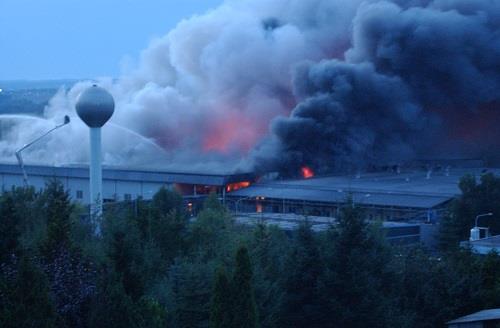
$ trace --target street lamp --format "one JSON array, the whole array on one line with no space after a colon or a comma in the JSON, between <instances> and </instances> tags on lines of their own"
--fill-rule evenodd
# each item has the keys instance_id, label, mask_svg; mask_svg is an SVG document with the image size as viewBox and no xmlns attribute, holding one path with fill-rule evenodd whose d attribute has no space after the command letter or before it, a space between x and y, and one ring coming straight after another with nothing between
<instances>
[{"instance_id":1,"label":"street lamp","mask_svg":"<svg viewBox=\"0 0 500 328\"><path fill-rule=\"evenodd\" d=\"M478 219L481 217L491 216L494 214L490 212L490 213L481 214L476 216L475 221L475 227L478 227Z\"/></svg>"},{"instance_id":2,"label":"street lamp","mask_svg":"<svg viewBox=\"0 0 500 328\"><path fill-rule=\"evenodd\" d=\"M478 219L482 217L491 216L494 214L490 212L491 213L486 213L477 215L475 219L475 225L470 231L470 241L473 241L481 239L480 236L480 230L483 229L487 229L478 227Z\"/></svg>"},{"instance_id":3,"label":"street lamp","mask_svg":"<svg viewBox=\"0 0 500 328\"><path fill-rule=\"evenodd\" d=\"M67 114L66 116L65 114L63 123L57 125L34 140L26 144L15 152L16 157L23 174L23 178L24 186L27 187L29 185L27 173L26 173L23 160L21 154L21 152L32 145L37 142L44 137L55 130L70 123L70 118Z\"/></svg>"}]
</instances>

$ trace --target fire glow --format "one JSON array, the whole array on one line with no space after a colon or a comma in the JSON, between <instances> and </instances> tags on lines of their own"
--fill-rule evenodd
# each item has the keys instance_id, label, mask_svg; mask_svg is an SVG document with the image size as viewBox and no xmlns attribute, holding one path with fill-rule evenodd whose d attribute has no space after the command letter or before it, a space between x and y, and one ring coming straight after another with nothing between
<instances>
[{"instance_id":1,"label":"fire glow","mask_svg":"<svg viewBox=\"0 0 500 328\"><path fill-rule=\"evenodd\" d=\"M245 116L245 114L240 112L225 112L219 115L216 114L214 119L208 122L202 146L202 150L205 152L215 151L221 153L226 153L236 149L244 153L249 151L265 133L267 125L261 122L260 123Z\"/></svg>"},{"instance_id":2,"label":"fire glow","mask_svg":"<svg viewBox=\"0 0 500 328\"><path fill-rule=\"evenodd\" d=\"M226 188L226 192L236 191L237 190L248 187L250 186L250 182L246 181L242 181L244 182L232 183L227 185Z\"/></svg>"},{"instance_id":3,"label":"fire glow","mask_svg":"<svg viewBox=\"0 0 500 328\"><path fill-rule=\"evenodd\" d=\"M308 179L314 177L314 171L310 168L306 166L305 166L301 168L301 172L302 176L304 179Z\"/></svg>"}]
</instances>

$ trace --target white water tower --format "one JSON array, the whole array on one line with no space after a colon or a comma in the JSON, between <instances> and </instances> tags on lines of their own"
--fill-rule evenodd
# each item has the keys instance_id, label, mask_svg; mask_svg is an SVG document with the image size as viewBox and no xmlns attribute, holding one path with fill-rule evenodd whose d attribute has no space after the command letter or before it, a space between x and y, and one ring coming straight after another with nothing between
<instances>
[{"instance_id":1,"label":"white water tower","mask_svg":"<svg viewBox=\"0 0 500 328\"><path fill-rule=\"evenodd\" d=\"M78 97L76 105L76 110L78 115L82 120L90 129L90 164L89 168L90 172L90 210L91 218L96 222L102 215L102 167L101 134L101 128L112 116L115 107L114 100L110 93L94 84L93 86L83 91Z\"/></svg>"}]
</instances>

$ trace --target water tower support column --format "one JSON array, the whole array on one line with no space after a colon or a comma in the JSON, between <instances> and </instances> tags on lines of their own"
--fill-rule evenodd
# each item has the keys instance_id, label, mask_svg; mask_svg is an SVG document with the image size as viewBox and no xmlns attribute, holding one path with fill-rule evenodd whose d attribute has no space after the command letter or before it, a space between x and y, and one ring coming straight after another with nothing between
<instances>
[{"instance_id":1,"label":"water tower support column","mask_svg":"<svg viewBox=\"0 0 500 328\"><path fill-rule=\"evenodd\" d=\"M90 128L90 193L91 213L94 219L97 219L101 217L103 212L102 187L102 163L101 159L102 155L101 148L101 128Z\"/></svg>"}]
</instances>

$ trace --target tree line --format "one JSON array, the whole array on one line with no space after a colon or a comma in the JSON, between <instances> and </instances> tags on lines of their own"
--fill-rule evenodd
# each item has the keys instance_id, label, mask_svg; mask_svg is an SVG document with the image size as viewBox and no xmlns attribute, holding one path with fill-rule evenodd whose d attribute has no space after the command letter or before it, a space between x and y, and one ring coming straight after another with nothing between
<instances>
[{"instance_id":1,"label":"tree line","mask_svg":"<svg viewBox=\"0 0 500 328\"><path fill-rule=\"evenodd\" d=\"M306 218L294 231L286 231L274 226L259 224L252 226L238 225L214 194L209 196L195 221L186 214L181 195L166 189L159 190L151 201L123 202L106 208L99 237L86 214L87 209L70 201L69 194L57 180L50 181L41 193L29 188L14 189L0 195L0 327L187 327L442 327L447 320L486 308L500 307L500 257L494 253L479 257L467 249L459 248L457 242L470 228L471 214L489 207L500 188L498 177L487 176L478 182L468 176L461 180L463 195L450 206L450 213L441 226L442 248L439 252L427 250L418 245L404 247L388 246L379 224L365 221L362 210L350 201L343 207L337 223L324 232L314 232Z\"/></svg>"}]
</instances>

